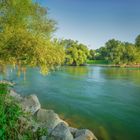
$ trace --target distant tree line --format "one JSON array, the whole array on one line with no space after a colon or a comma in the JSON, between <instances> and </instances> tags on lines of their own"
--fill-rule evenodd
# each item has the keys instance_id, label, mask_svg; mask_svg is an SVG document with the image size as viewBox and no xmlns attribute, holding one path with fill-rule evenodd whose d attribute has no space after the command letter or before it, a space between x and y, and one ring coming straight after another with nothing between
<instances>
[{"instance_id":1,"label":"distant tree line","mask_svg":"<svg viewBox=\"0 0 140 140\"><path fill-rule=\"evenodd\" d=\"M140 64L140 35L138 35L135 40L135 42L134 44L127 42L122 42L118 40L112 39L106 42L104 46L99 48L99 49L94 50L92 49L89 50L87 46L77 42L79 41L67 40L61 40L60 42L63 47L64 45L65 53L66 53L65 62L66 65L70 65L77 66L86 64L87 60L102 60L106 61L108 64L125 65L135 65ZM100 62L102 61L98 61Z\"/></svg>"},{"instance_id":2,"label":"distant tree line","mask_svg":"<svg viewBox=\"0 0 140 140\"><path fill-rule=\"evenodd\" d=\"M107 60L109 63L114 64L122 65L123 64L129 65L130 64L140 64L140 36L139 34L135 40L135 44L134 44L127 42L122 42L118 40L112 39L106 42L104 46L96 50L96 52L95 59L98 60Z\"/></svg>"}]
</instances>

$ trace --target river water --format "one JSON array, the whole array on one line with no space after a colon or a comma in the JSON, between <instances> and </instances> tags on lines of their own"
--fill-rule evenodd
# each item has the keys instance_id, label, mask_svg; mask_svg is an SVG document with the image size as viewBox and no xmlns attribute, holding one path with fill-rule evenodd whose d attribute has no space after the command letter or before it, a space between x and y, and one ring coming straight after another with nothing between
<instances>
[{"instance_id":1,"label":"river water","mask_svg":"<svg viewBox=\"0 0 140 140\"><path fill-rule=\"evenodd\" d=\"M69 122L72 126L80 128L87 128L91 129L100 140L140 140L140 69L134 68L117 68L109 67L87 66L81 67L64 67L60 70L53 72L46 76L40 74L37 69L28 69L26 73L26 81L22 73L20 77L17 77L17 72L8 70L7 75L3 78L13 81L17 83L14 88L18 92L23 95L35 94L39 97L42 107L49 109L53 109L64 119Z\"/></svg>"}]
</instances>

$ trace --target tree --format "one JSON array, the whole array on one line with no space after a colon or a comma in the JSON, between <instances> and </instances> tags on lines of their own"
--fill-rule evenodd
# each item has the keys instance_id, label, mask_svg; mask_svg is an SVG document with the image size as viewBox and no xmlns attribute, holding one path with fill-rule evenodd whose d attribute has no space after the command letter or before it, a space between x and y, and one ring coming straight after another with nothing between
<instances>
[{"instance_id":1,"label":"tree","mask_svg":"<svg viewBox=\"0 0 140 140\"><path fill-rule=\"evenodd\" d=\"M96 59L99 60L106 60L107 58L106 59L107 55L107 51L106 47L100 47L100 48L96 50Z\"/></svg>"},{"instance_id":2,"label":"tree","mask_svg":"<svg viewBox=\"0 0 140 140\"><path fill-rule=\"evenodd\" d=\"M68 40L62 40L62 42L61 42L65 48L66 56L66 64L69 65L77 66L85 64L87 60L88 55L89 57L89 52L87 46L84 45L77 42L78 41Z\"/></svg>"},{"instance_id":3,"label":"tree","mask_svg":"<svg viewBox=\"0 0 140 140\"><path fill-rule=\"evenodd\" d=\"M139 48L140 50L140 35L138 35L135 40L135 46Z\"/></svg>"},{"instance_id":4,"label":"tree","mask_svg":"<svg viewBox=\"0 0 140 140\"><path fill-rule=\"evenodd\" d=\"M107 41L105 45L106 49L106 54L105 59L114 64L121 64L121 59L123 50L122 43L120 41L113 39L109 40L108 43Z\"/></svg>"},{"instance_id":5,"label":"tree","mask_svg":"<svg viewBox=\"0 0 140 140\"><path fill-rule=\"evenodd\" d=\"M26 67L27 65L33 67L40 67L40 69L42 73L46 73L55 66L60 64L63 63L65 55L64 56L64 51L62 47L58 41L51 41L51 37L56 28L55 27L55 22L52 20L48 18L47 9L34 2L31 0L4 0L0 1L0 36L0 64L9 64L14 66L18 66L19 70L22 67Z\"/></svg>"},{"instance_id":6,"label":"tree","mask_svg":"<svg viewBox=\"0 0 140 140\"><path fill-rule=\"evenodd\" d=\"M96 50L96 52L98 55L97 54L96 59L106 60L113 64L126 65L131 64L139 64L140 62L140 51L137 47L136 48L134 44L127 42L123 42L113 39L112 39L107 42L106 42L105 46L100 48Z\"/></svg>"},{"instance_id":7,"label":"tree","mask_svg":"<svg viewBox=\"0 0 140 140\"><path fill-rule=\"evenodd\" d=\"M96 51L92 49L90 49L89 54L89 55L88 59L93 60L94 60L96 55Z\"/></svg>"},{"instance_id":8,"label":"tree","mask_svg":"<svg viewBox=\"0 0 140 140\"><path fill-rule=\"evenodd\" d=\"M123 53L122 62L124 64L136 64L140 63L140 55L138 54L140 54L139 50L135 47L136 46L130 43L126 43L124 44L125 46L124 47L125 49Z\"/></svg>"}]
</instances>

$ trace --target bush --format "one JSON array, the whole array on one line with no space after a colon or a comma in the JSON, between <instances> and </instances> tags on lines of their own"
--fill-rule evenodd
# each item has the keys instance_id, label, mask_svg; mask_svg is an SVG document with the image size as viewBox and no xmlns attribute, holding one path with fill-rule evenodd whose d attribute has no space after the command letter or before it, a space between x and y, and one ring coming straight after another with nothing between
<instances>
[{"instance_id":1,"label":"bush","mask_svg":"<svg viewBox=\"0 0 140 140\"><path fill-rule=\"evenodd\" d=\"M101 64L106 65L104 64L109 64L108 61L104 60L87 60L87 64Z\"/></svg>"},{"instance_id":2,"label":"bush","mask_svg":"<svg viewBox=\"0 0 140 140\"><path fill-rule=\"evenodd\" d=\"M9 139L13 140L17 137L18 129L18 121L19 117L22 113L20 107L14 102L15 101L11 99L10 96L8 96L9 91L8 86L9 85L1 83L0 86L0 139L3 140L9 140Z\"/></svg>"},{"instance_id":3,"label":"bush","mask_svg":"<svg viewBox=\"0 0 140 140\"><path fill-rule=\"evenodd\" d=\"M8 94L9 90L8 89L8 84L1 83L0 86L0 95L4 94Z\"/></svg>"},{"instance_id":4,"label":"bush","mask_svg":"<svg viewBox=\"0 0 140 140\"><path fill-rule=\"evenodd\" d=\"M0 140L30 140L39 139L41 136L46 135L47 135L47 130L43 128L39 128L34 132L33 133L32 127L33 127L35 122L34 121L32 117L33 124L29 124L31 117L31 115L27 113L22 111L19 104L10 96L9 95L9 86L8 84L0 83Z\"/></svg>"}]
</instances>

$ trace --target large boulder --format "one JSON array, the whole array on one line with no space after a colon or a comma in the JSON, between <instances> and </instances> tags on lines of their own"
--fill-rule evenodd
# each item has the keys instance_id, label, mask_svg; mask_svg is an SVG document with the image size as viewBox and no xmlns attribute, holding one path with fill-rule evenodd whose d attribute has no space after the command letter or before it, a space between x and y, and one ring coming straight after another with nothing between
<instances>
[{"instance_id":1,"label":"large boulder","mask_svg":"<svg viewBox=\"0 0 140 140\"><path fill-rule=\"evenodd\" d=\"M63 122L62 122L58 124L52 131L50 135L51 140L73 140L73 137L67 125Z\"/></svg>"},{"instance_id":2,"label":"large boulder","mask_svg":"<svg viewBox=\"0 0 140 140\"><path fill-rule=\"evenodd\" d=\"M15 90L10 90L10 94L9 95L13 97L16 101L21 102L23 99L23 97L19 94L14 91Z\"/></svg>"},{"instance_id":3,"label":"large boulder","mask_svg":"<svg viewBox=\"0 0 140 140\"><path fill-rule=\"evenodd\" d=\"M38 139L41 140L48 140L47 137L48 136L42 136Z\"/></svg>"},{"instance_id":4,"label":"large boulder","mask_svg":"<svg viewBox=\"0 0 140 140\"><path fill-rule=\"evenodd\" d=\"M75 135L78 130L77 128L69 127L69 129L72 135L75 136Z\"/></svg>"},{"instance_id":5,"label":"large boulder","mask_svg":"<svg viewBox=\"0 0 140 140\"><path fill-rule=\"evenodd\" d=\"M24 98L22 102L21 101L21 105L24 111L26 112L30 112L31 114L35 114L41 107L40 103L36 95L31 95L29 96Z\"/></svg>"},{"instance_id":6,"label":"large boulder","mask_svg":"<svg viewBox=\"0 0 140 140\"><path fill-rule=\"evenodd\" d=\"M36 117L38 121L42 123L43 127L47 127L48 131L49 134L60 122L64 122L67 126L67 123L66 123L62 120L59 118L58 114L56 114L53 110L39 109L37 113L36 112Z\"/></svg>"},{"instance_id":7,"label":"large boulder","mask_svg":"<svg viewBox=\"0 0 140 140\"><path fill-rule=\"evenodd\" d=\"M73 140L97 140L97 138L95 136L90 130L86 129L80 129L82 130L77 130L75 134L75 139Z\"/></svg>"}]
</instances>

